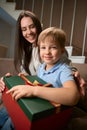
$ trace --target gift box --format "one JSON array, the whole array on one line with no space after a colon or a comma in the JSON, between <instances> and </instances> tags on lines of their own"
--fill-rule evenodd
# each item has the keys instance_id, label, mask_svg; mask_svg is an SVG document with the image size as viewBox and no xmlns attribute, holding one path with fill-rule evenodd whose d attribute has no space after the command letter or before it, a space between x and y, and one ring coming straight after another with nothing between
<instances>
[{"instance_id":1,"label":"gift box","mask_svg":"<svg viewBox=\"0 0 87 130\"><path fill-rule=\"evenodd\" d=\"M12 98L11 94L6 94L6 91L16 85L20 85L26 84L26 81L22 78L19 76L13 76L9 77L4 77L4 81L6 85L6 89L4 93L3 94L3 100L5 105L12 120L16 130L22 129L23 130L42 130L46 129L51 130L55 129L55 130L59 129L61 130L65 128L71 115L72 109L71 107L66 108L68 107L59 104L55 105L52 103L46 100L39 98L35 97L27 98L21 98L17 101L14 101ZM35 84L36 86L36 82L43 86L46 82L36 76L25 76L25 77L29 82ZM51 85L50 87L52 87Z\"/></svg>"}]
</instances>

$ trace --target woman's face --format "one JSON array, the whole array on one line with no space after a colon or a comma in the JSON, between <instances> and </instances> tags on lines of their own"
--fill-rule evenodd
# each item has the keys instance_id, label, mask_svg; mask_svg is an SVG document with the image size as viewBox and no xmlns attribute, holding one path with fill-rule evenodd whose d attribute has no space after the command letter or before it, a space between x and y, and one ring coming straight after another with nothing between
<instances>
[{"instance_id":1,"label":"woman's face","mask_svg":"<svg viewBox=\"0 0 87 130\"><path fill-rule=\"evenodd\" d=\"M37 36L37 30L31 18L29 17L23 17L21 20L21 28L23 37L28 41L33 44L36 44Z\"/></svg>"}]
</instances>

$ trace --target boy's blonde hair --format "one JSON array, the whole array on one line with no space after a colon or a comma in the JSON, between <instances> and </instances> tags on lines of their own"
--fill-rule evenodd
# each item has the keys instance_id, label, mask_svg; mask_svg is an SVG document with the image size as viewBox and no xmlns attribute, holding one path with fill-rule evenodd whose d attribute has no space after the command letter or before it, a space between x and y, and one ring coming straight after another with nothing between
<instances>
[{"instance_id":1,"label":"boy's blonde hair","mask_svg":"<svg viewBox=\"0 0 87 130\"><path fill-rule=\"evenodd\" d=\"M44 42L47 37L51 37L51 40L55 41L54 42L59 44L60 46L60 47L64 48L65 47L66 39L66 34L63 30L56 27L50 27L46 29L41 32L38 38L38 44L39 46L41 42Z\"/></svg>"}]
</instances>

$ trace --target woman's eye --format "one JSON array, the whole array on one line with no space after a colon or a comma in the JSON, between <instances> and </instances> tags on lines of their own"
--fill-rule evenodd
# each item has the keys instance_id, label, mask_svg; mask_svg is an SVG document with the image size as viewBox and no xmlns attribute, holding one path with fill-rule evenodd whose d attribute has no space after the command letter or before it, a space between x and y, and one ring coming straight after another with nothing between
<instances>
[{"instance_id":1,"label":"woman's eye","mask_svg":"<svg viewBox=\"0 0 87 130\"><path fill-rule=\"evenodd\" d=\"M35 25L33 24L29 27L30 29L35 28Z\"/></svg>"},{"instance_id":2,"label":"woman's eye","mask_svg":"<svg viewBox=\"0 0 87 130\"><path fill-rule=\"evenodd\" d=\"M25 31L26 31L26 28L23 28L20 30Z\"/></svg>"}]
</instances>

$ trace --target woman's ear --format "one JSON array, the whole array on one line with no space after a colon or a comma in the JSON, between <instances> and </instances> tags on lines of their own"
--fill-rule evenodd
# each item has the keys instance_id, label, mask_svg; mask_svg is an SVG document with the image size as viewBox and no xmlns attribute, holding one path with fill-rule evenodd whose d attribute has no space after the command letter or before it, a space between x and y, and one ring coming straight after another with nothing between
<instances>
[{"instance_id":1,"label":"woman's ear","mask_svg":"<svg viewBox=\"0 0 87 130\"><path fill-rule=\"evenodd\" d=\"M62 48L61 50L62 54L65 52L65 48Z\"/></svg>"}]
</instances>

